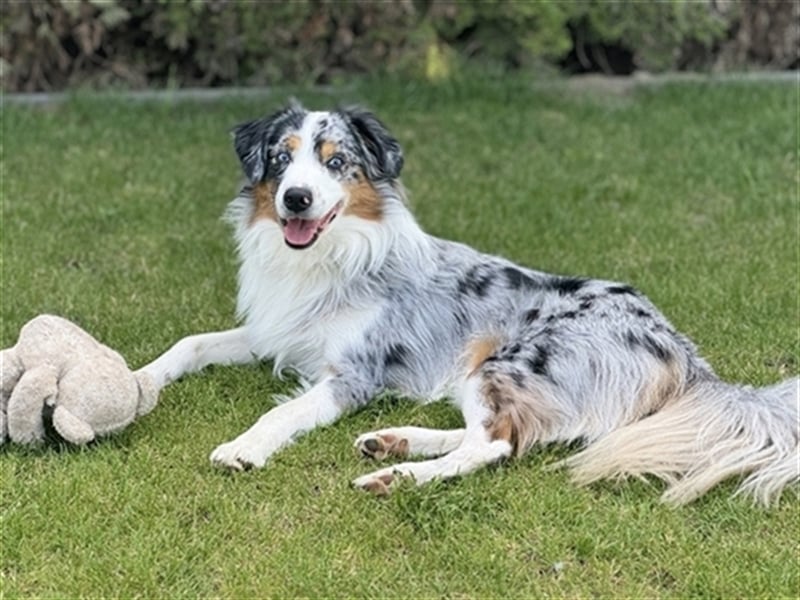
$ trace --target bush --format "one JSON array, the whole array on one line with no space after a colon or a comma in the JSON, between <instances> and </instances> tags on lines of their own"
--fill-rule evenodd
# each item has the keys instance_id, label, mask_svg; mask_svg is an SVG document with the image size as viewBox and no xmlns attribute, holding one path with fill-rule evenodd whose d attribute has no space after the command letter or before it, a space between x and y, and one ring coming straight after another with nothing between
<instances>
[{"instance_id":1,"label":"bush","mask_svg":"<svg viewBox=\"0 0 800 600\"><path fill-rule=\"evenodd\" d=\"M614 71L604 51L606 47L622 48L628 52L633 67L653 71L661 71L678 68L691 63L700 64L707 61L708 53L717 41L723 38L730 24L732 15L719 11L713 3L680 1L662 2L611 2L598 0L580 4L572 19L572 27L576 34L576 52L581 51L584 56L590 55L603 71ZM589 68L591 62L582 65Z\"/></svg>"},{"instance_id":2,"label":"bush","mask_svg":"<svg viewBox=\"0 0 800 600\"><path fill-rule=\"evenodd\" d=\"M71 2L67 0L51 0L21 4L3 3L2 51L4 90L28 91L58 89L78 84L97 86L116 84L137 88L150 84L183 86L258 85L285 82L327 82L341 74L368 71L372 65L393 65L406 50L407 42L418 18L413 6L407 2L372 4L301 1L276 3L232 2L224 0L120 0Z\"/></svg>"},{"instance_id":3,"label":"bush","mask_svg":"<svg viewBox=\"0 0 800 600\"><path fill-rule=\"evenodd\" d=\"M648 3L626 0L509 2L502 0L389 0L381 2L339 2L335 0L298 0L269 3L216 0L41 0L0 4L0 69L4 91L58 90L79 85L102 87L273 85L279 83L327 83L352 74L385 71L433 78L450 76L460 64L491 64L504 69L518 69L544 62L573 71L627 72L635 68L654 70L723 66L765 65L780 68L797 67L799 5L778 0L741 0L729 3L676 1Z\"/></svg>"}]
</instances>

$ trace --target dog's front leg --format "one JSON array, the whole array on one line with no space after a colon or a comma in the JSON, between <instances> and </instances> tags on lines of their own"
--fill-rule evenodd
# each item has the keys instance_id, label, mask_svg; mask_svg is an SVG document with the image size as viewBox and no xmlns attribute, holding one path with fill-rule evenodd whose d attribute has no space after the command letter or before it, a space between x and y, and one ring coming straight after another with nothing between
<instances>
[{"instance_id":1,"label":"dog's front leg","mask_svg":"<svg viewBox=\"0 0 800 600\"><path fill-rule=\"evenodd\" d=\"M152 362L141 368L138 372L147 374L152 378L158 390L185 374L197 371L209 365L216 364L234 365L252 362L255 358L245 328L241 327L225 331L206 333L185 337L176 343L168 350Z\"/></svg>"},{"instance_id":2,"label":"dog's front leg","mask_svg":"<svg viewBox=\"0 0 800 600\"><path fill-rule=\"evenodd\" d=\"M252 427L232 441L221 445L212 452L210 458L213 464L236 470L262 467L273 453L292 442L295 437L320 426L332 423L345 412L352 403L338 393L337 379L332 377L324 380L298 397L277 406L262 416Z\"/></svg>"}]
</instances>

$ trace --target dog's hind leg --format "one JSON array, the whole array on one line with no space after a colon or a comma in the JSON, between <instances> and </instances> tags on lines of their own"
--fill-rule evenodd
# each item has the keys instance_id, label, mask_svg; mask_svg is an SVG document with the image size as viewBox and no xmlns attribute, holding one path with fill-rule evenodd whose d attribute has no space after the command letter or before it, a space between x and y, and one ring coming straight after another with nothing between
<instances>
[{"instance_id":1,"label":"dog's hind leg","mask_svg":"<svg viewBox=\"0 0 800 600\"><path fill-rule=\"evenodd\" d=\"M397 457L404 458L410 456L433 457L444 455L456 449L462 443L466 429L441 430L407 426L403 427L388 428L363 434L356 439L355 446L364 457L380 460L389 457Z\"/></svg>"},{"instance_id":2,"label":"dog's hind leg","mask_svg":"<svg viewBox=\"0 0 800 600\"><path fill-rule=\"evenodd\" d=\"M480 378L472 377L465 382L459 401L467 427L461 433L461 440L458 446L450 452L438 458L419 462L407 462L388 467L358 478L352 483L357 487L382 495L388 493L390 485L399 477L410 477L419 485L436 478L445 479L467 474L482 467L510 456L512 452L512 445L505 439L493 439L491 430L487 425L493 421L494 412L485 401Z\"/></svg>"},{"instance_id":3,"label":"dog's hind leg","mask_svg":"<svg viewBox=\"0 0 800 600\"><path fill-rule=\"evenodd\" d=\"M570 419L570 414L558 386L543 373L541 367L546 358L546 351L533 343L526 352L512 352L510 356L504 356L502 350L484 349L481 361L470 365L466 379L456 399L464 417L465 425L460 443L451 451L438 458L417 462L406 462L388 467L356 479L354 485L381 495L389 492L390 485L400 477L410 477L419 485L436 478L445 479L467 474L484 466L512 456L520 456L536 442L553 439Z\"/></svg>"}]
</instances>

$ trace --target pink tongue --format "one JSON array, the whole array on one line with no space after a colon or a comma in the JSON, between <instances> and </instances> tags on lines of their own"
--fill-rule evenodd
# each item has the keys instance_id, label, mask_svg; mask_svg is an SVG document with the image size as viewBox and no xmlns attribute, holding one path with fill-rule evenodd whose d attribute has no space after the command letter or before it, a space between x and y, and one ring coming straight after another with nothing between
<instances>
[{"instance_id":1,"label":"pink tongue","mask_svg":"<svg viewBox=\"0 0 800 600\"><path fill-rule=\"evenodd\" d=\"M319 224L319 220L311 220L294 218L288 220L284 226L283 231L286 241L293 245L302 246L309 244L313 239L317 231Z\"/></svg>"}]
</instances>

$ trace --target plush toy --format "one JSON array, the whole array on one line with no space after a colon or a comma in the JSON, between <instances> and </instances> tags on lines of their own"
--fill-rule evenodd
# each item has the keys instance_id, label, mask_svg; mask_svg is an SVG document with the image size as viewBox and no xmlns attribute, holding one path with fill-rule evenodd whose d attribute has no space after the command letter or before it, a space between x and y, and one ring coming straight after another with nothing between
<instances>
[{"instance_id":1,"label":"plush toy","mask_svg":"<svg viewBox=\"0 0 800 600\"><path fill-rule=\"evenodd\" d=\"M96 340L72 322L56 316L41 315L28 322L22 329L16 345L0 352L0 445L8 440L26 445L44 440L51 421L56 434L65 441L76 445L85 444L100 436L119 431L128 425L138 416L148 413L156 404L158 391L151 377L142 373L133 373L119 354Z\"/></svg>"}]
</instances>

